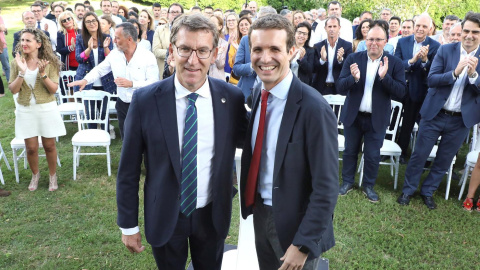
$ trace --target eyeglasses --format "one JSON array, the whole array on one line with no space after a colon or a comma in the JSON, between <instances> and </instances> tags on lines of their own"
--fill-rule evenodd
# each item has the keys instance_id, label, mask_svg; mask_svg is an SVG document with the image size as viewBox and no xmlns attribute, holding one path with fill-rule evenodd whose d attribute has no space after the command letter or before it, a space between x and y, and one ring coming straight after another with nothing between
<instances>
[{"instance_id":1,"label":"eyeglasses","mask_svg":"<svg viewBox=\"0 0 480 270\"><path fill-rule=\"evenodd\" d=\"M373 38L369 38L371 39L366 39L366 42L373 43L373 42L378 43L379 43L385 40L386 39L375 38L375 39Z\"/></svg>"},{"instance_id":2,"label":"eyeglasses","mask_svg":"<svg viewBox=\"0 0 480 270\"><path fill-rule=\"evenodd\" d=\"M73 18L69 17L60 21L63 23L66 23L67 21L71 21L72 19Z\"/></svg>"},{"instance_id":3,"label":"eyeglasses","mask_svg":"<svg viewBox=\"0 0 480 270\"><path fill-rule=\"evenodd\" d=\"M236 22L236 20L235 19L231 19L226 21L228 22L226 23L231 22Z\"/></svg>"},{"instance_id":4,"label":"eyeglasses","mask_svg":"<svg viewBox=\"0 0 480 270\"><path fill-rule=\"evenodd\" d=\"M183 47L178 47L175 45L174 45L177 49L177 51L178 55L185 58L189 58L194 51L195 51L198 58L201 59L205 59L209 58L213 49L209 50L211 49L206 48L194 49L187 47L181 46Z\"/></svg>"},{"instance_id":5,"label":"eyeglasses","mask_svg":"<svg viewBox=\"0 0 480 270\"><path fill-rule=\"evenodd\" d=\"M304 36L308 36L308 33L300 31L296 31L297 34L300 35Z\"/></svg>"},{"instance_id":6,"label":"eyeglasses","mask_svg":"<svg viewBox=\"0 0 480 270\"><path fill-rule=\"evenodd\" d=\"M88 24L97 24L97 21L95 20L87 20L89 21L85 21L86 26Z\"/></svg>"},{"instance_id":7,"label":"eyeglasses","mask_svg":"<svg viewBox=\"0 0 480 270\"><path fill-rule=\"evenodd\" d=\"M387 16L391 14L389 13L381 13L381 15Z\"/></svg>"}]
</instances>

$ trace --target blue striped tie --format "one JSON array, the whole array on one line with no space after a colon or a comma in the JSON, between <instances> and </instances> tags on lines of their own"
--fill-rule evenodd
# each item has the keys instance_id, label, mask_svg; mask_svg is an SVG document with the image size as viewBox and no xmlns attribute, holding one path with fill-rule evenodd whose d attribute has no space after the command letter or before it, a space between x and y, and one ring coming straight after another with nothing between
<instances>
[{"instance_id":1,"label":"blue striped tie","mask_svg":"<svg viewBox=\"0 0 480 270\"><path fill-rule=\"evenodd\" d=\"M182 154L182 165L181 198L181 202L180 209L183 214L188 217L196 209L197 193L197 131L198 133L197 124L197 112L195 104L198 94L193 93L187 96L188 102L188 106L186 112Z\"/></svg>"}]
</instances>

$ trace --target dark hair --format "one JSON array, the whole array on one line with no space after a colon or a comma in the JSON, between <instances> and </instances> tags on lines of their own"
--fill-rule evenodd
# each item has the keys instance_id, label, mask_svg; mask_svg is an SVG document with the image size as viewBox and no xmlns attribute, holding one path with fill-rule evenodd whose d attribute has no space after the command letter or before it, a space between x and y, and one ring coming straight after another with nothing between
<instances>
[{"instance_id":1,"label":"dark hair","mask_svg":"<svg viewBox=\"0 0 480 270\"><path fill-rule=\"evenodd\" d=\"M336 1L332 1L328 3L327 8L328 10L330 6L331 5L339 5L340 9L342 7L340 2Z\"/></svg>"},{"instance_id":2,"label":"dark hair","mask_svg":"<svg viewBox=\"0 0 480 270\"><path fill-rule=\"evenodd\" d=\"M282 16L278 14L267 14L256 19L252 25L249 30L248 36L250 48L252 48L251 41L251 33L255 30L269 30L267 29L286 30L287 37L286 48L287 52L294 46L295 42L293 25L287 18Z\"/></svg>"},{"instance_id":3,"label":"dark hair","mask_svg":"<svg viewBox=\"0 0 480 270\"><path fill-rule=\"evenodd\" d=\"M85 8L85 5L82 3L76 3L74 7L75 11L78 6L83 6L81 7Z\"/></svg>"},{"instance_id":4,"label":"dark hair","mask_svg":"<svg viewBox=\"0 0 480 270\"><path fill-rule=\"evenodd\" d=\"M358 40L363 40L367 37L364 37L362 33L362 29L361 29L363 24L365 23L369 23L370 28L373 24L373 20L367 19L362 21L361 21L357 27L355 33L355 38Z\"/></svg>"},{"instance_id":5,"label":"dark hair","mask_svg":"<svg viewBox=\"0 0 480 270\"><path fill-rule=\"evenodd\" d=\"M95 12L95 8L94 10L93 6L89 5L91 6L86 7L86 9L87 9L91 12Z\"/></svg>"},{"instance_id":6,"label":"dark hair","mask_svg":"<svg viewBox=\"0 0 480 270\"><path fill-rule=\"evenodd\" d=\"M331 20L335 20L337 21L339 26L341 26L340 21L340 19L338 17L334 16L329 16L325 21L325 28L326 26L328 21Z\"/></svg>"},{"instance_id":7,"label":"dark hair","mask_svg":"<svg viewBox=\"0 0 480 270\"><path fill-rule=\"evenodd\" d=\"M480 13L476 13L471 11L465 15L464 19L461 24L463 30L464 25L466 21L470 21L477 24L480 28Z\"/></svg>"},{"instance_id":8,"label":"dark hair","mask_svg":"<svg viewBox=\"0 0 480 270\"><path fill-rule=\"evenodd\" d=\"M191 9L191 11L196 10L202 11L202 9L198 6L193 6Z\"/></svg>"},{"instance_id":9,"label":"dark hair","mask_svg":"<svg viewBox=\"0 0 480 270\"><path fill-rule=\"evenodd\" d=\"M63 13L65 10L65 8L60 4L53 6L52 9L53 11L56 7L60 7L62 10Z\"/></svg>"},{"instance_id":10,"label":"dark hair","mask_svg":"<svg viewBox=\"0 0 480 270\"><path fill-rule=\"evenodd\" d=\"M101 0L100 2L100 6L102 6L103 2L107 2L107 1L111 4L112 4L110 0Z\"/></svg>"},{"instance_id":11,"label":"dark hair","mask_svg":"<svg viewBox=\"0 0 480 270\"><path fill-rule=\"evenodd\" d=\"M389 21L390 23L392 20L396 20L399 22L399 26L401 23L402 22L400 17L396 16L392 16Z\"/></svg>"},{"instance_id":12,"label":"dark hair","mask_svg":"<svg viewBox=\"0 0 480 270\"><path fill-rule=\"evenodd\" d=\"M253 16L253 12L249 10L243 10L239 13L239 17L241 18L247 15L249 15Z\"/></svg>"},{"instance_id":13,"label":"dark hair","mask_svg":"<svg viewBox=\"0 0 480 270\"><path fill-rule=\"evenodd\" d=\"M168 11L168 13L170 13L170 9L174 6L176 6L180 7L182 15L184 13L184 9L182 5L178 3L173 3L169 6Z\"/></svg>"},{"instance_id":14,"label":"dark hair","mask_svg":"<svg viewBox=\"0 0 480 270\"><path fill-rule=\"evenodd\" d=\"M152 9L155 8L161 8L161 4L159 3L153 3L152 8Z\"/></svg>"},{"instance_id":15,"label":"dark hair","mask_svg":"<svg viewBox=\"0 0 480 270\"><path fill-rule=\"evenodd\" d=\"M376 26L380 27L384 31L386 38L387 42L389 38L389 27L388 23L384 20L378 19L380 20L376 20L370 25L370 29L371 29Z\"/></svg>"},{"instance_id":16,"label":"dark hair","mask_svg":"<svg viewBox=\"0 0 480 270\"><path fill-rule=\"evenodd\" d=\"M133 16L138 20L139 16L136 12L132 11L128 12L128 17Z\"/></svg>"},{"instance_id":17,"label":"dark hair","mask_svg":"<svg viewBox=\"0 0 480 270\"><path fill-rule=\"evenodd\" d=\"M88 4L89 6L91 4L90 1L86 0L85 2L84 0L84 5Z\"/></svg>"},{"instance_id":18,"label":"dark hair","mask_svg":"<svg viewBox=\"0 0 480 270\"><path fill-rule=\"evenodd\" d=\"M308 30L308 36L306 41L304 45L305 48L310 48L309 43L311 36L312 27L311 27L310 23L306 22L302 22L298 24L295 29L295 33L299 28L304 27L306 27Z\"/></svg>"},{"instance_id":19,"label":"dark hair","mask_svg":"<svg viewBox=\"0 0 480 270\"><path fill-rule=\"evenodd\" d=\"M213 11L215 12L216 11L221 11L223 14L223 10L221 8L217 8Z\"/></svg>"},{"instance_id":20,"label":"dark hair","mask_svg":"<svg viewBox=\"0 0 480 270\"><path fill-rule=\"evenodd\" d=\"M454 15L447 15L444 19L444 23L446 19L447 20L453 20L458 21L460 20L458 16Z\"/></svg>"},{"instance_id":21,"label":"dark hair","mask_svg":"<svg viewBox=\"0 0 480 270\"><path fill-rule=\"evenodd\" d=\"M88 46L88 42L91 37L91 36L86 26L86 18L89 16L93 16L97 22L98 29L97 30L97 41L99 45L99 47L103 47L104 37L102 31L101 33L100 22L98 16L93 12L87 12L84 17L83 21L82 19L82 24L81 35L83 39L84 47L85 48L89 47Z\"/></svg>"},{"instance_id":22,"label":"dark hair","mask_svg":"<svg viewBox=\"0 0 480 270\"><path fill-rule=\"evenodd\" d=\"M216 25L211 22L206 16L196 13L193 14L177 16L173 23L171 30L170 37L170 43L176 46L177 36L181 29L185 29L188 31L194 32L201 31L205 31L211 33L213 37L213 48L216 48L218 45L219 36L219 32Z\"/></svg>"},{"instance_id":23,"label":"dark hair","mask_svg":"<svg viewBox=\"0 0 480 270\"><path fill-rule=\"evenodd\" d=\"M123 10L125 16L128 16L128 10L125 6L121 5L119 6L119 10Z\"/></svg>"},{"instance_id":24,"label":"dark hair","mask_svg":"<svg viewBox=\"0 0 480 270\"><path fill-rule=\"evenodd\" d=\"M372 12L368 11L363 11L360 15L359 17L361 18L364 14L369 14L373 16Z\"/></svg>"},{"instance_id":25,"label":"dark hair","mask_svg":"<svg viewBox=\"0 0 480 270\"><path fill-rule=\"evenodd\" d=\"M41 7L39 8L43 9L43 6L42 5L38 3L35 3L31 5L30 8L35 7Z\"/></svg>"},{"instance_id":26,"label":"dark hair","mask_svg":"<svg viewBox=\"0 0 480 270\"><path fill-rule=\"evenodd\" d=\"M207 6L203 9L205 10L208 9L212 9L213 12L213 7L209 6Z\"/></svg>"},{"instance_id":27,"label":"dark hair","mask_svg":"<svg viewBox=\"0 0 480 270\"><path fill-rule=\"evenodd\" d=\"M123 23L117 26L116 28L118 28L122 27L123 29L124 36L128 38L128 36L132 36L133 40L136 42L137 40L141 40L141 39L143 32L143 31L140 24L138 20L134 19L128 19L126 23ZM138 35L139 36L132 35L130 27L132 27L135 33L136 33L136 30L133 24L136 24L139 30Z\"/></svg>"},{"instance_id":28,"label":"dark hair","mask_svg":"<svg viewBox=\"0 0 480 270\"><path fill-rule=\"evenodd\" d=\"M412 19L407 19L403 21L402 24L406 22L412 22L412 27L416 26L415 25L415 21Z\"/></svg>"},{"instance_id":29,"label":"dark hair","mask_svg":"<svg viewBox=\"0 0 480 270\"><path fill-rule=\"evenodd\" d=\"M237 28L237 43L240 44L241 39L243 36L240 30L240 27L239 26L241 21L246 20L249 22L251 28L252 22L252 20L247 16L243 16L245 17L241 17L238 21Z\"/></svg>"},{"instance_id":30,"label":"dark hair","mask_svg":"<svg viewBox=\"0 0 480 270\"><path fill-rule=\"evenodd\" d=\"M138 14L139 12L138 8L135 7L133 6L128 9L130 9L134 11L134 12Z\"/></svg>"}]
</instances>

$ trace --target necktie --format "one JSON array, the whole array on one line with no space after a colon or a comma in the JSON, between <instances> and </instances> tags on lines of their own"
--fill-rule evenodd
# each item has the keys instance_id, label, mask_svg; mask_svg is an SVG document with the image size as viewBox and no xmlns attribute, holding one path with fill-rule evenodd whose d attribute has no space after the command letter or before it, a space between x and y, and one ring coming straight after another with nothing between
<instances>
[{"instance_id":1,"label":"necktie","mask_svg":"<svg viewBox=\"0 0 480 270\"><path fill-rule=\"evenodd\" d=\"M258 175L261 156L263 144L265 127L265 119L267 103L269 92L270 91L262 90L261 97L261 110L254 150L248 174L245 193L245 202L247 207L254 205L256 192Z\"/></svg>"},{"instance_id":2,"label":"necktie","mask_svg":"<svg viewBox=\"0 0 480 270\"><path fill-rule=\"evenodd\" d=\"M37 21L37 28L40 29L41 29L40 21Z\"/></svg>"},{"instance_id":3,"label":"necktie","mask_svg":"<svg viewBox=\"0 0 480 270\"><path fill-rule=\"evenodd\" d=\"M181 200L180 210L187 217L196 209L197 193L197 116L195 104L198 94L193 93L187 96L188 101L188 105L185 120L185 125L182 152L182 161Z\"/></svg>"}]
</instances>

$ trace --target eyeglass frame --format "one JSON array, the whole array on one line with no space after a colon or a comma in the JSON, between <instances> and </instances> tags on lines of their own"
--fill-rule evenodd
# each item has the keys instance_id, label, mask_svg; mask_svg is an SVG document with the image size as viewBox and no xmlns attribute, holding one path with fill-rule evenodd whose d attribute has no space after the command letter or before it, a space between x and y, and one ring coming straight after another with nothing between
<instances>
[{"instance_id":1,"label":"eyeglass frame","mask_svg":"<svg viewBox=\"0 0 480 270\"><path fill-rule=\"evenodd\" d=\"M181 55L179 51L179 47L175 44L171 44L175 47L176 47L177 54L181 57L186 58L190 58L194 51L198 59L208 59L211 55L212 52L215 48L209 50L209 53L207 57L200 57L198 53L196 52L200 49L194 49L187 47L185 48L189 48L191 51L189 55L188 56L182 55Z\"/></svg>"},{"instance_id":2,"label":"eyeglass frame","mask_svg":"<svg viewBox=\"0 0 480 270\"><path fill-rule=\"evenodd\" d=\"M365 39L366 42L375 43L379 43L387 39L383 38L384 39L376 38L374 39L372 38L368 39Z\"/></svg>"},{"instance_id":3,"label":"eyeglass frame","mask_svg":"<svg viewBox=\"0 0 480 270\"><path fill-rule=\"evenodd\" d=\"M68 17L66 18L61 20L61 23L67 23L65 22L69 21L74 19L72 17Z\"/></svg>"},{"instance_id":4,"label":"eyeglass frame","mask_svg":"<svg viewBox=\"0 0 480 270\"><path fill-rule=\"evenodd\" d=\"M95 24L93 23L98 24L98 22L95 18L94 20L84 21L85 25L90 24Z\"/></svg>"},{"instance_id":5,"label":"eyeglass frame","mask_svg":"<svg viewBox=\"0 0 480 270\"><path fill-rule=\"evenodd\" d=\"M308 37L309 35L309 33L307 32L303 32L298 30L294 32L296 33L295 34L299 33L297 34Z\"/></svg>"}]
</instances>

